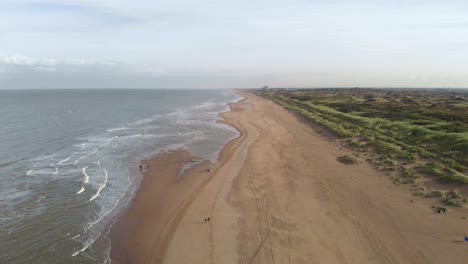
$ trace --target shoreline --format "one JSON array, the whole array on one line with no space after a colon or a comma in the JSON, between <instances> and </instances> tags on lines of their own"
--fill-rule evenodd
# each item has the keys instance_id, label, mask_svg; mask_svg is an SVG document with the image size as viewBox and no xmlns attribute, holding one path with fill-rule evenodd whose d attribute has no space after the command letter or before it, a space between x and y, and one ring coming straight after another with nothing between
<instances>
[{"instance_id":1,"label":"shoreline","mask_svg":"<svg viewBox=\"0 0 468 264\"><path fill-rule=\"evenodd\" d=\"M438 214L430 207L431 199L414 196L406 189L392 183L384 172L378 171L366 163L348 165L337 162L337 157L352 153L349 149L339 147L335 140L326 138L296 116L273 102L248 93L240 92L246 99L230 105L231 111L222 113L223 121L236 128L241 133L239 137L228 142L223 148L217 163L207 163L189 168L180 181L170 180L182 158L191 159L188 153L174 152L150 161L150 168L159 171L145 176L133 203L124 217L129 237L120 240L127 244L127 252L112 246L113 251L123 252L125 259L111 254L112 262L119 263L282 263L437 263L444 261L462 264L468 254L463 240L468 212L464 209L451 210L446 214ZM203 172L208 166L212 168L211 173ZM203 220L208 217L212 220L208 223Z\"/></svg>"},{"instance_id":2,"label":"shoreline","mask_svg":"<svg viewBox=\"0 0 468 264\"><path fill-rule=\"evenodd\" d=\"M175 230L178 217L177 211L189 206L191 197L205 185L216 174L216 168L222 165L226 159L226 153L243 135L239 128L225 120L225 115L232 111L232 106L243 101L244 97L234 102L228 103L229 110L217 114L221 118L215 122L230 126L240 134L228 140L217 153L217 158L215 162L192 155L188 150L184 149L171 150L142 161L143 167L149 164L149 169L144 169L142 173L143 178L129 206L122 212L118 214L110 229L108 237L111 241L110 259L115 263L160 263L167 247L168 239ZM141 248L141 240L151 241L151 246ZM191 162L195 163L187 168L184 167ZM155 237L148 236L148 229ZM148 204L157 199L152 206ZM205 168L210 168L210 172L206 172ZM147 212L146 208L155 208Z\"/></svg>"}]
</instances>

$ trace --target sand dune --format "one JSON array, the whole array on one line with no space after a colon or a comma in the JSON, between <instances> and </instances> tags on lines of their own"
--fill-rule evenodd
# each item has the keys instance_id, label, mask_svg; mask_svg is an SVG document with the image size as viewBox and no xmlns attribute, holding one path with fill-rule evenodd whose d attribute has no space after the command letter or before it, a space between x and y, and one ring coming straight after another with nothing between
<instances>
[{"instance_id":1,"label":"sand dune","mask_svg":"<svg viewBox=\"0 0 468 264\"><path fill-rule=\"evenodd\" d=\"M180 181L160 179L162 174L154 170L159 159L167 159L177 165L181 162L180 153L148 161L152 165L132 206L115 227L114 233L112 256L116 263L441 263L466 263L468 256L468 248L463 238L468 232L467 210L451 210L446 214L435 214L430 207L430 200L415 197L404 187L396 186L382 173L374 170L368 164L348 165L337 162L336 158L349 153L285 110L271 102L253 95L242 93L247 99L231 106L233 111L223 114L225 121L234 126L241 132L241 136L226 145L217 164L203 164L190 169ZM158 194L162 190L170 194L171 198ZM167 168L165 176L174 175L175 167L171 173ZM209 165L213 170L209 173L202 171ZM210 223L205 223L203 218L211 217Z\"/></svg>"}]
</instances>

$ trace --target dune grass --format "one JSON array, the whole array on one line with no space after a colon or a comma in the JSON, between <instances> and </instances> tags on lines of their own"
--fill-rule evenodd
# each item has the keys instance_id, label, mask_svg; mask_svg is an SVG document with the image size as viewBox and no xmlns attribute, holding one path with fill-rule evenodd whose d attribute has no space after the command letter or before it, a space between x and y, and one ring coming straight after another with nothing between
<instances>
[{"instance_id":1,"label":"dune grass","mask_svg":"<svg viewBox=\"0 0 468 264\"><path fill-rule=\"evenodd\" d=\"M424 194L424 197L429 198L435 198L433 197L439 198L443 197L444 194L440 191L434 191Z\"/></svg>"},{"instance_id":2,"label":"dune grass","mask_svg":"<svg viewBox=\"0 0 468 264\"><path fill-rule=\"evenodd\" d=\"M291 92L262 92L258 94L272 100L289 110L297 113L307 119L326 128L339 138L345 139L349 146L361 152L365 151L373 153L375 157L367 159L380 168L386 168L400 172L398 183L413 183L419 174L435 177L441 182L464 184L468 183L468 179L466 175L468 164L468 110L468 96L425 92L397 92L376 90L354 89L341 90L333 89L312 90ZM406 167L416 163L423 163L415 170ZM430 162L424 162L423 159L430 159Z\"/></svg>"}]
</instances>

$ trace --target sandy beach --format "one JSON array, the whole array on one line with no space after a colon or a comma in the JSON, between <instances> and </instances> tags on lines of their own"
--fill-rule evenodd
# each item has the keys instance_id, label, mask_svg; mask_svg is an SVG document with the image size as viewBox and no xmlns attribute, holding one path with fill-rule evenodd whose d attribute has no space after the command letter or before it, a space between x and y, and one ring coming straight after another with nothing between
<instances>
[{"instance_id":1,"label":"sandy beach","mask_svg":"<svg viewBox=\"0 0 468 264\"><path fill-rule=\"evenodd\" d=\"M437 214L430 208L431 199L412 196L407 187L394 185L385 173L377 171L364 161L354 166L338 163L337 157L348 154L348 150L337 145L333 137L300 120L296 116L270 101L245 92L238 92L245 100L231 105L231 111L222 114L224 121L238 129L241 135L224 146L217 163L202 163L192 167L179 176L182 165L198 158L183 150L171 151L141 163L150 167L144 171L143 182L131 205L112 227L110 235L112 243L111 258L113 263L442 263L467 263L468 248L462 237L468 235L467 209L450 210L445 214ZM210 216L210 222L204 221Z\"/></svg>"}]
</instances>

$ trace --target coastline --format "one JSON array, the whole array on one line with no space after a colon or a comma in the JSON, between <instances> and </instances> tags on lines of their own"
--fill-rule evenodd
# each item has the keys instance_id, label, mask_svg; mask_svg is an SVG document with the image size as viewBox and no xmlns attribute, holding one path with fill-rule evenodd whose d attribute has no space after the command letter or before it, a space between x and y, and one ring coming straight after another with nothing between
<instances>
[{"instance_id":1,"label":"coastline","mask_svg":"<svg viewBox=\"0 0 468 264\"><path fill-rule=\"evenodd\" d=\"M128 251L112 246L113 251L125 252L127 258L118 258L116 254L111 255L113 263L312 263L437 263L444 261L463 264L468 253L463 242L467 214L466 209L451 210L446 214L437 214L430 207L431 199L412 196L408 190L392 183L384 173L376 170L366 163L347 165L337 162L337 157L348 154L350 150L340 147L333 139L327 138L286 110L272 102L254 95L240 92L247 99L230 105L231 111L221 114L223 121L235 127L240 133L239 137L228 142L221 151L218 162L201 164L188 169L180 181L174 181L177 164L182 164L181 158L192 159L187 153L176 152L149 161L150 169L143 180L141 187L127 213L120 219L126 219L132 234L122 240ZM164 167L156 167L163 161L169 162ZM212 167L210 173L203 172L206 167ZM212 218L209 223L203 222L206 217Z\"/></svg>"},{"instance_id":2,"label":"coastline","mask_svg":"<svg viewBox=\"0 0 468 264\"><path fill-rule=\"evenodd\" d=\"M227 114L232 111L232 107L243 100L242 98L236 102L228 103L229 110L218 114L222 119L215 121L231 126L239 132L238 137L229 139L218 153L218 159L214 162L194 156L184 149L173 150L159 154L141 162L145 169L142 171L143 179L129 207L118 215L110 228L109 238L111 243L110 257L113 263L161 263L171 237L174 233L181 216L181 211L189 206L193 198L210 180L216 174L217 168L227 161L229 150L235 147L237 142L243 138L242 129L231 122L225 120ZM196 163L186 168L187 164L192 162ZM210 168L210 172L206 172L205 168ZM201 217L199 223L204 223ZM148 169L145 168L148 164Z\"/></svg>"}]
</instances>

